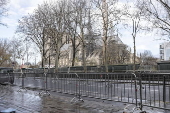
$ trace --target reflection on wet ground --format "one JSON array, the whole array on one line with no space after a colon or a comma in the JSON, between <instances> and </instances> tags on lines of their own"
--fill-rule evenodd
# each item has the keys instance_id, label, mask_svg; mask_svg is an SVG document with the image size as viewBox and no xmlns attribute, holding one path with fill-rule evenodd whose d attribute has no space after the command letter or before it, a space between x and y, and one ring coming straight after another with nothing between
<instances>
[{"instance_id":1,"label":"reflection on wet ground","mask_svg":"<svg viewBox=\"0 0 170 113\"><path fill-rule=\"evenodd\" d=\"M89 111L87 109L79 107L81 106L81 103L74 104L70 104L69 101L70 100L66 100L64 101L59 98L51 97L47 97L43 98L43 106L42 113L48 113L46 112L53 113L89 113Z\"/></svg>"},{"instance_id":2,"label":"reflection on wet ground","mask_svg":"<svg viewBox=\"0 0 170 113\"><path fill-rule=\"evenodd\" d=\"M16 109L17 113L33 113L41 111L42 107L41 108L42 100L42 99L32 91L26 91L28 92L24 91L22 92L21 90L19 93L17 88L13 86L9 87L9 86L0 85L0 110L3 110L8 108L12 108Z\"/></svg>"},{"instance_id":3,"label":"reflection on wet ground","mask_svg":"<svg viewBox=\"0 0 170 113\"><path fill-rule=\"evenodd\" d=\"M111 102L111 103L106 102L102 100L104 102L99 102L95 100L95 102L92 98L89 100L85 100L85 102L79 101L78 102L72 101L73 97L62 95L55 92L49 92L52 94L49 96L43 96L38 94L43 91L41 90L40 90L28 88L26 90L21 89L20 91L18 86L8 86L0 85L0 111L5 109L12 108L16 110L16 113L123 113L124 109L127 104ZM157 110L150 109L152 108L146 108L150 111L154 111L150 113L158 113ZM161 113L169 113L169 111L167 112L158 112ZM131 112L126 112L129 113Z\"/></svg>"},{"instance_id":4,"label":"reflection on wet ground","mask_svg":"<svg viewBox=\"0 0 170 113\"><path fill-rule=\"evenodd\" d=\"M32 91L35 89L29 90L21 90L16 86L8 86L0 85L0 111L5 109L12 108L16 110L16 113L90 113L90 110L87 108L83 107L81 102L76 103L72 103L70 102L71 98L63 97L45 96L40 96L38 91Z\"/></svg>"}]
</instances>

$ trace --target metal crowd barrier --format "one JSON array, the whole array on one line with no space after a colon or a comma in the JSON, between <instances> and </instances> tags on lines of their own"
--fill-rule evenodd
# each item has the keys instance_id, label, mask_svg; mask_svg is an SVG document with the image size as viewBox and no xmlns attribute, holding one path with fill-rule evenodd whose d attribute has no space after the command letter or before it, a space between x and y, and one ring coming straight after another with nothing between
<instances>
[{"instance_id":1,"label":"metal crowd barrier","mask_svg":"<svg viewBox=\"0 0 170 113\"><path fill-rule=\"evenodd\" d=\"M157 108L161 108L170 110L170 73L144 73L146 74L141 74L139 77L141 80L142 89L141 87L142 92L141 96L143 100L143 105L156 107Z\"/></svg>"},{"instance_id":2,"label":"metal crowd barrier","mask_svg":"<svg viewBox=\"0 0 170 113\"><path fill-rule=\"evenodd\" d=\"M40 89L42 90L41 94L51 94L47 91L51 91L68 94L75 95L75 96L74 100L76 98L80 100L84 97L94 98L106 100L123 102L136 104L136 107L142 109L143 106L149 106L153 107L166 109L170 110L170 78L169 73L150 73L136 74L130 73L132 74L126 73L78 73L80 74L72 73L14 73L15 78L14 83L14 84L18 85L22 89L32 88L35 89Z\"/></svg>"}]
</instances>

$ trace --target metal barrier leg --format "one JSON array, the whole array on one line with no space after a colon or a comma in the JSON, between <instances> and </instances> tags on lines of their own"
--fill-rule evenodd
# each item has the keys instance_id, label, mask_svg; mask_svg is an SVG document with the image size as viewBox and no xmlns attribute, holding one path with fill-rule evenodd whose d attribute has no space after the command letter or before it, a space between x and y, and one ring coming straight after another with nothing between
<instances>
[{"instance_id":1,"label":"metal barrier leg","mask_svg":"<svg viewBox=\"0 0 170 113\"><path fill-rule=\"evenodd\" d=\"M142 108L143 110L142 99L142 83L141 78L137 78L136 74L133 73L133 74L135 77L135 94L136 104L135 102L136 106L133 108L132 109L132 113L133 113L137 110L140 110L142 112L139 113L146 113L146 111L142 111ZM139 84L140 96L140 101L138 104L137 98L138 100L137 95L138 88L137 85L137 80L139 80ZM126 108L132 105L128 105L123 109L128 109Z\"/></svg>"},{"instance_id":2,"label":"metal barrier leg","mask_svg":"<svg viewBox=\"0 0 170 113\"><path fill-rule=\"evenodd\" d=\"M81 101L84 102L84 100L81 98L81 94L80 94L80 78L76 72L75 74L78 79L78 81L76 80L76 96L75 97L73 97L73 99L70 101L73 102L74 101L74 102ZM79 86L79 89L78 86ZM75 100L75 101L74 100Z\"/></svg>"},{"instance_id":3,"label":"metal barrier leg","mask_svg":"<svg viewBox=\"0 0 170 113\"><path fill-rule=\"evenodd\" d=\"M166 76L164 74L163 79L163 97L164 109L166 106Z\"/></svg>"},{"instance_id":4,"label":"metal barrier leg","mask_svg":"<svg viewBox=\"0 0 170 113\"><path fill-rule=\"evenodd\" d=\"M143 107L142 102L142 81L140 77L139 81L140 87L140 105L139 105L141 112Z\"/></svg>"},{"instance_id":5,"label":"metal barrier leg","mask_svg":"<svg viewBox=\"0 0 170 113\"><path fill-rule=\"evenodd\" d=\"M57 90L56 86L59 79L58 78L56 74L53 74L53 82L52 80L53 86L53 90L51 91L56 92L56 88Z\"/></svg>"},{"instance_id":6,"label":"metal barrier leg","mask_svg":"<svg viewBox=\"0 0 170 113\"><path fill-rule=\"evenodd\" d=\"M39 95L46 96L50 96L50 94L47 89L47 81L48 83L47 78L47 73L44 73L45 81L45 86L44 91L40 92Z\"/></svg>"},{"instance_id":7,"label":"metal barrier leg","mask_svg":"<svg viewBox=\"0 0 170 113\"><path fill-rule=\"evenodd\" d=\"M25 79L24 74L22 71L21 74L22 83L21 87L18 91L18 92L27 91L27 90L24 85L24 77Z\"/></svg>"}]
</instances>

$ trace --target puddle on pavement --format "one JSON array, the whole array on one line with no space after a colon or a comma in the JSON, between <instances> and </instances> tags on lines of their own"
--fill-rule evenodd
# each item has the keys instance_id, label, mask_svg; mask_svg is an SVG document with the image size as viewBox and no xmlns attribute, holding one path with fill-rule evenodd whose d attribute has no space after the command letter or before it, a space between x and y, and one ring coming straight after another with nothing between
<instances>
[{"instance_id":1,"label":"puddle on pavement","mask_svg":"<svg viewBox=\"0 0 170 113\"><path fill-rule=\"evenodd\" d=\"M87 108L83 108L81 105L83 104L81 103L71 103L69 98L68 101L66 98L64 101L64 99L53 97L44 97L43 100L42 105L43 103L43 106L42 113L48 113L46 112L53 113L89 113L89 110Z\"/></svg>"},{"instance_id":2,"label":"puddle on pavement","mask_svg":"<svg viewBox=\"0 0 170 113\"><path fill-rule=\"evenodd\" d=\"M39 96L37 91L27 90L28 91L21 89L18 93L19 88L15 86L8 87L6 86L0 86L0 111L5 109L12 108L16 109L16 113L89 113L89 109L87 108L82 107L82 104L80 103L72 103L70 102L70 98L66 98L62 97L63 98L58 97L46 96Z\"/></svg>"},{"instance_id":3,"label":"puddle on pavement","mask_svg":"<svg viewBox=\"0 0 170 113\"><path fill-rule=\"evenodd\" d=\"M123 108L121 107L123 106L118 107L110 105L110 107L107 105L96 102L86 101L85 103L81 102L73 102L71 103L72 98L63 96L41 96L37 94L40 93L36 90L37 91L32 91L36 89L30 89L26 91L25 90L21 90L21 92L18 92L19 88L16 86L10 86L12 87L5 86L1 86L0 84L0 111L6 109L11 108L16 109L16 113L100 113L98 112L103 113L110 113L112 110L112 113L120 113Z\"/></svg>"},{"instance_id":4,"label":"puddle on pavement","mask_svg":"<svg viewBox=\"0 0 170 113\"><path fill-rule=\"evenodd\" d=\"M39 96L35 95L33 91L22 91L22 89L19 93L17 88L11 86L11 87L4 86L0 86L0 104L1 102L0 106L4 108L5 109L9 108L13 108L17 110L15 111L18 113L28 113L36 111L35 112L41 111L42 107L42 105L41 107L42 102L41 98Z\"/></svg>"}]
</instances>

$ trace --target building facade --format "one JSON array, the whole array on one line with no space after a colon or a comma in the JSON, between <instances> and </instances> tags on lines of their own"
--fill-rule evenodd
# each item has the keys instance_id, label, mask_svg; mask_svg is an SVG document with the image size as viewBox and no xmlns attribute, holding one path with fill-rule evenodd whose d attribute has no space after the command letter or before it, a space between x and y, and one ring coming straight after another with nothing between
<instances>
[{"instance_id":1,"label":"building facade","mask_svg":"<svg viewBox=\"0 0 170 113\"><path fill-rule=\"evenodd\" d=\"M114 61L117 60L117 57L122 57L124 64L127 64L132 63L132 59L133 55L131 55L131 51L126 48L124 48L125 46L124 44L118 36L111 36L113 37L108 37L108 45L111 49L108 48L109 53L108 57L110 58L109 62L111 63L107 62L113 64L117 63ZM103 60L102 43L97 45L95 41L95 39L90 38L86 38L85 43L86 41L86 48L85 52L86 64L87 66L98 65L98 66L103 65ZM72 66L73 54L73 49L70 41L69 43L67 43L61 48L59 60L58 66L61 67L68 67ZM74 66L81 66L83 65L82 52L82 48L80 43L79 45L79 40L76 40L76 45L78 46L76 50L76 52ZM48 56L47 60L49 58L46 63L46 67L50 66L49 65L54 67L55 63L55 54L53 50L50 53L50 59ZM48 49L49 49L50 46L45 47ZM126 56L124 54L130 54ZM118 62L116 62L120 64L122 63ZM114 45L116 46L111 46ZM98 38L97 36L96 38ZM112 61L110 61L111 59Z\"/></svg>"},{"instance_id":2,"label":"building facade","mask_svg":"<svg viewBox=\"0 0 170 113\"><path fill-rule=\"evenodd\" d=\"M170 42L163 42L165 43L161 43L160 46L160 61L165 61L170 60Z\"/></svg>"}]
</instances>

